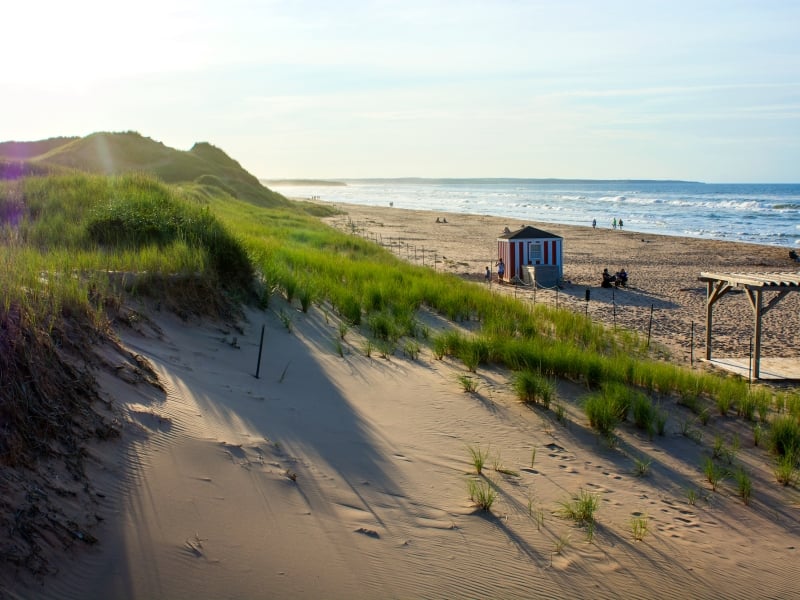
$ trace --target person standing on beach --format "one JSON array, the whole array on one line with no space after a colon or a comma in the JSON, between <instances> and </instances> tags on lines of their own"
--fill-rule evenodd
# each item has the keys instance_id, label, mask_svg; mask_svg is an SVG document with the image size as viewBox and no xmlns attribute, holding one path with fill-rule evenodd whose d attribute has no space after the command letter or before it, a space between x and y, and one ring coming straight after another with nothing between
<instances>
[{"instance_id":1,"label":"person standing on beach","mask_svg":"<svg viewBox=\"0 0 800 600\"><path fill-rule=\"evenodd\" d=\"M596 228L596 219L593 219L592 221L592 225L593 229Z\"/></svg>"},{"instance_id":2,"label":"person standing on beach","mask_svg":"<svg viewBox=\"0 0 800 600\"><path fill-rule=\"evenodd\" d=\"M618 225L621 230L623 227L623 220L620 218L618 221Z\"/></svg>"},{"instance_id":3,"label":"person standing on beach","mask_svg":"<svg viewBox=\"0 0 800 600\"><path fill-rule=\"evenodd\" d=\"M499 258L498 262L496 263L498 275L498 278L502 280L504 275L505 270L505 266L502 258Z\"/></svg>"},{"instance_id":4,"label":"person standing on beach","mask_svg":"<svg viewBox=\"0 0 800 600\"><path fill-rule=\"evenodd\" d=\"M612 228L615 229L617 228L617 221L615 217L612 222Z\"/></svg>"},{"instance_id":5,"label":"person standing on beach","mask_svg":"<svg viewBox=\"0 0 800 600\"><path fill-rule=\"evenodd\" d=\"M491 274L489 266L486 266L485 277L486 282L489 283L490 283L491 279Z\"/></svg>"}]
</instances>

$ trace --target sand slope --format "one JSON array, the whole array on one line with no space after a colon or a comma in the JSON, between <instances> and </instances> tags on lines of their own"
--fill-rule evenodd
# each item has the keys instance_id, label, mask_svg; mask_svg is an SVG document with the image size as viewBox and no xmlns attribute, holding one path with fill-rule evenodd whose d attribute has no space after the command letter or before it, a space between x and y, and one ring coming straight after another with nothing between
<instances>
[{"instance_id":1,"label":"sand slope","mask_svg":"<svg viewBox=\"0 0 800 600\"><path fill-rule=\"evenodd\" d=\"M122 439L90 448L91 477L103 494L95 508L105 520L95 533L100 543L67 552L57 575L41 581L16 580L8 590L20 598L593 598L785 598L797 595L800 493L776 485L767 451L753 445L752 424L714 414L708 426L691 423L701 442L680 434L690 412L668 401L667 435L650 440L629 424L620 428L618 445L611 449L590 430L580 406L588 390L578 383L560 382L558 393L566 418L559 423L554 412L520 406L510 391L507 371L479 368L477 394L464 393L456 377L466 373L458 363L437 360L425 349L416 362L398 353L390 359L364 355L361 337L350 331L337 352L338 323L330 312L315 306L307 315L277 298L267 312L249 311L241 323L182 322L176 317L141 308L152 318L120 332L124 346L151 362L163 388L128 384L107 374L100 378L105 394L125 409ZM569 284L558 299L582 307L584 287L592 286L591 315L606 322L616 318L641 331L641 319L657 304L656 336L684 360L688 325L704 307L695 277L701 269L747 264L777 271L791 267L776 249L563 227L547 228L566 236ZM448 225L434 224L435 213L354 207L352 215L372 231L438 249L440 268L479 281L501 223L490 218L448 215ZM749 469L754 489L751 506L742 504L730 479L713 493L701 469L716 435L742 442L734 463ZM555 514L563 501L582 491L599 495L598 526L590 542L584 529ZM468 497L468 480L476 478L468 447L490 452L482 479L499 493L490 513L479 511ZM796 344L797 313L787 297L787 309L765 327L766 348ZM634 287L609 298L595 281L603 266L614 267L624 256ZM730 352L740 351L739 332L750 308L734 297L728 303ZM631 519L647 516L648 532L640 542L632 539ZM267 327L260 379L254 378L262 323ZM635 476L636 460L651 461L648 476ZM423 315L432 331L444 326L434 315ZM292 332L287 331L277 313L291 314ZM555 292L541 292L536 301L555 302Z\"/></svg>"},{"instance_id":2,"label":"sand slope","mask_svg":"<svg viewBox=\"0 0 800 600\"><path fill-rule=\"evenodd\" d=\"M745 507L728 486L712 495L700 469L704 448L678 433L679 412L669 422L669 435L651 442L631 428L622 429L619 446L613 450L598 442L576 405L585 389L565 382L558 390L570 418L565 427L551 413L525 408L512 398L503 372L481 370L478 394L463 393L455 377L464 370L423 350L420 359L366 357L354 332L345 339L343 358L334 349L338 326L316 307L308 315L292 309L293 331L287 332L273 310L265 313L249 312L240 332L229 325L184 322L160 314L155 326L122 333L126 346L150 360L166 389L119 387L119 400L127 403L130 474L116 484L109 477L110 513L99 533L99 546L64 563L61 576L46 581L35 597L82 598L494 598L565 597L585 598L786 597L793 595L800 567L796 554L800 536L797 519L798 493L773 484L763 451L744 438L740 458L757 473L754 504ZM485 476L500 494L490 513L477 512L467 495L467 479L474 477L467 446L492 449ZM581 490L599 494L598 527L590 544L584 530L554 515L560 502ZM641 513L648 515L650 533L641 541L632 540L630 520ZM253 377L262 322L267 329L261 379ZM633 455L653 459L649 477L633 475ZM689 505L685 489L697 489L698 503ZM736 422L718 419L720 428L737 427ZM504 475L493 466L518 472Z\"/></svg>"}]
</instances>

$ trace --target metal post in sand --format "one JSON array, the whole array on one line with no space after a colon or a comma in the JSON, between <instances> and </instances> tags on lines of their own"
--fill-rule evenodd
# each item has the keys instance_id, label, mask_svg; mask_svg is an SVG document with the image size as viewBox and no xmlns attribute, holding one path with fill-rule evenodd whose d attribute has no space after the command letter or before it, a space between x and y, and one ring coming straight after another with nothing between
<instances>
[{"instance_id":1,"label":"metal post in sand","mask_svg":"<svg viewBox=\"0 0 800 600\"><path fill-rule=\"evenodd\" d=\"M258 357L257 367L255 377L260 379L260 370L262 354L265 328L265 324L262 325L259 348Z\"/></svg>"}]
</instances>

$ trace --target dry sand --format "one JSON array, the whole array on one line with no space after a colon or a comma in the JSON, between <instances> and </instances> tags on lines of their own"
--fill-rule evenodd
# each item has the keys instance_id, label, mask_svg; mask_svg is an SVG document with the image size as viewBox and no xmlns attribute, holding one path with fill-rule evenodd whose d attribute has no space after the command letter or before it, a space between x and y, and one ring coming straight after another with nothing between
<instances>
[{"instance_id":1,"label":"dry sand","mask_svg":"<svg viewBox=\"0 0 800 600\"><path fill-rule=\"evenodd\" d=\"M122 439L90 448L91 473L104 497L96 546L71 550L59 563L60 574L40 581L2 580L8 593L23 598L656 598L789 598L797 595L800 537L798 490L776 485L767 452L753 445L752 426L735 419L713 416L699 443L679 434L688 411L671 403L666 436L650 440L628 425L621 428L616 449L599 443L578 406L587 389L565 382L557 390L569 418L564 426L551 413L525 407L513 398L505 370L478 370L479 392L464 394L456 378L464 368L423 351L416 362L398 354L390 360L365 356L355 331L345 337L342 357L336 349L338 322L317 306L305 314L277 299L267 312L249 311L241 324L190 322L156 312L120 334L127 349L149 359L164 389L102 377L104 392L126 408ZM597 285L601 268L624 266L631 272L633 289L616 292L618 322L638 327L653 304L658 312L654 333L667 344L682 345L692 320L699 321L705 299L698 271L739 269L744 263L758 270L789 270L779 249L552 226L544 228L566 237L566 277L573 282L561 292L561 300L582 306L585 286L592 286L591 315L608 320L609 299ZM435 214L348 206L351 218L382 235L437 250L441 268L478 279L493 255L494 240L506 221L447 214L448 224L435 225ZM745 507L730 481L712 493L700 467L716 434L742 440L736 462L745 465L753 477L753 502ZM598 525L590 543L584 530L555 515L560 502L581 491L599 494ZM470 446L491 450L485 475L499 493L490 513L478 511L468 498L467 481L475 476L468 450ZM649 531L640 542L632 539L631 520L646 515ZM262 324L267 326L260 378L254 377ZM635 476L635 458L652 461L648 477ZM797 336L797 309L792 306L792 325L774 324ZM277 315L282 309L292 316L291 333ZM433 315L426 316L433 330L445 326ZM697 502L688 502L689 489L696 491Z\"/></svg>"},{"instance_id":2,"label":"dry sand","mask_svg":"<svg viewBox=\"0 0 800 600\"><path fill-rule=\"evenodd\" d=\"M421 265L424 250L426 264L477 281L483 281L486 265L495 268L497 238L507 226L512 231L530 224L564 238L564 287L559 292L495 287L500 292L513 293L531 302L567 305L611 326L615 324L651 336L670 350L672 360L691 362L694 339L694 358L705 357L706 284L697 279L701 272L799 272L800 265L791 259L787 248L637 233L628 231L519 221L496 217L348 205L339 205L346 214L328 220L331 225L346 231L356 230L359 235L382 242L399 256ZM713 347L715 357L749 356L755 317L743 293L731 293L714 306ZM800 292L789 295L763 316L762 357L800 356ZM624 267L630 276L629 288L604 289L599 286L604 267L613 273ZM590 288L590 303L586 306L585 293ZM447 223L437 223L443 216Z\"/></svg>"}]
</instances>

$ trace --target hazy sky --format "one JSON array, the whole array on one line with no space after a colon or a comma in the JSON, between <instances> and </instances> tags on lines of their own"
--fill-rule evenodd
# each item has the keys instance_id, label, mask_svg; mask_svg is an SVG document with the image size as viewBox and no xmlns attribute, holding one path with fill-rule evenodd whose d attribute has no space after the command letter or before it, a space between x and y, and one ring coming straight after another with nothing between
<instances>
[{"instance_id":1,"label":"hazy sky","mask_svg":"<svg viewBox=\"0 0 800 600\"><path fill-rule=\"evenodd\" d=\"M0 141L132 130L184 151L200 140L216 144L258 177L483 177L672 178L719 182L800 182L800 0L487 0L483 1L173 0L44 0L3 4L0 33Z\"/></svg>"}]
</instances>

